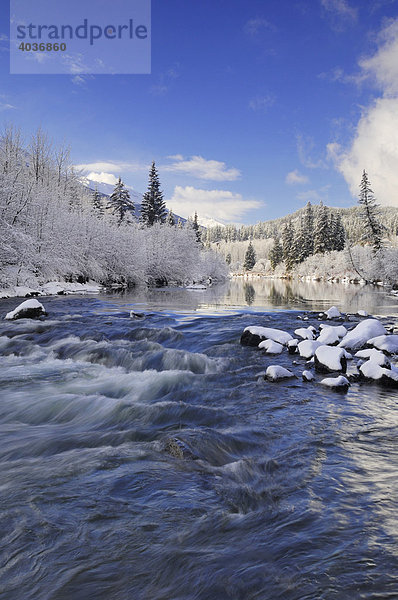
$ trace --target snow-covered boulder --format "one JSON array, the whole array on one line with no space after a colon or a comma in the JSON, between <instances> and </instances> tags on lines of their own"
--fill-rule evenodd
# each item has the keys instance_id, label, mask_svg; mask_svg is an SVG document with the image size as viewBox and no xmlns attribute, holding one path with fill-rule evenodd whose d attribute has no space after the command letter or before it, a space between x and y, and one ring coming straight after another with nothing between
<instances>
[{"instance_id":1,"label":"snow-covered boulder","mask_svg":"<svg viewBox=\"0 0 398 600\"><path fill-rule=\"evenodd\" d=\"M317 348L321 345L318 341L304 340L298 344L298 349L300 356L304 358L309 359L313 356Z\"/></svg>"},{"instance_id":2,"label":"snow-covered boulder","mask_svg":"<svg viewBox=\"0 0 398 600\"><path fill-rule=\"evenodd\" d=\"M299 343L297 339L292 339L294 340L290 340L287 345L289 354L295 354L297 351L298 343Z\"/></svg>"},{"instance_id":3,"label":"snow-covered boulder","mask_svg":"<svg viewBox=\"0 0 398 600\"><path fill-rule=\"evenodd\" d=\"M342 338L347 334L347 330L345 326L341 325L334 325L326 324L322 323L321 325L320 323L320 329L330 329L336 332L339 337Z\"/></svg>"},{"instance_id":4,"label":"snow-covered boulder","mask_svg":"<svg viewBox=\"0 0 398 600\"><path fill-rule=\"evenodd\" d=\"M332 319L341 317L341 313L340 312L336 306L332 306L326 311L325 311L324 315L325 315L327 319Z\"/></svg>"},{"instance_id":5,"label":"snow-covered boulder","mask_svg":"<svg viewBox=\"0 0 398 600\"><path fill-rule=\"evenodd\" d=\"M327 327L323 328L318 338L317 339L318 342L324 345L335 345L339 343L340 339L340 337L337 331L335 331L335 328L331 327Z\"/></svg>"},{"instance_id":6,"label":"snow-covered boulder","mask_svg":"<svg viewBox=\"0 0 398 600\"><path fill-rule=\"evenodd\" d=\"M382 335L372 338L368 340L368 344L373 346L379 350L385 351L390 354L398 354L398 335L394 334L392 335Z\"/></svg>"},{"instance_id":7,"label":"snow-covered boulder","mask_svg":"<svg viewBox=\"0 0 398 600\"><path fill-rule=\"evenodd\" d=\"M296 377L293 373L287 369L278 365L270 365L267 369L265 374L265 378L271 381L276 381L288 378Z\"/></svg>"},{"instance_id":8,"label":"snow-covered boulder","mask_svg":"<svg viewBox=\"0 0 398 600\"><path fill-rule=\"evenodd\" d=\"M378 365L382 367L390 368L390 363L385 354L379 350L374 349L376 348L370 348L372 349L367 349L356 352L355 357L357 357L366 360L370 360Z\"/></svg>"},{"instance_id":9,"label":"snow-covered boulder","mask_svg":"<svg viewBox=\"0 0 398 600\"><path fill-rule=\"evenodd\" d=\"M260 342L264 340L269 339L283 345L287 345L288 342L294 338L288 333L284 331L277 329L269 328L258 326L250 326L246 327L241 337L240 344L248 346L258 346Z\"/></svg>"},{"instance_id":10,"label":"snow-covered boulder","mask_svg":"<svg viewBox=\"0 0 398 600\"><path fill-rule=\"evenodd\" d=\"M143 313L138 313L132 310L131 310L129 314L130 318L136 319L140 319L145 318L145 314Z\"/></svg>"},{"instance_id":11,"label":"snow-covered boulder","mask_svg":"<svg viewBox=\"0 0 398 600\"><path fill-rule=\"evenodd\" d=\"M283 350L283 346L277 342L269 339L261 342L260 343L258 347L263 350L268 354L280 354Z\"/></svg>"},{"instance_id":12,"label":"snow-covered boulder","mask_svg":"<svg viewBox=\"0 0 398 600\"><path fill-rule=\"evenodd\" d=\"M320 383L325 386L335 390L338 391L347 391L350 386L350 384L347 378L342 375L334 378L327 378L323 379Z\"/></svg>"},{"instance_id":13,"label":"snow-covered boulder","mask_svg":"<svg viewBox=\"0 0 398 600\"><path fill-rule=\"evenodd\" d=\"M14 310L6 314L5 319L10 320L14 320L24 318L38 318L47 314L45 310L43 305L35 299L31 299L23 302Z\"/></svg>"},{"instance_id":14,"label":"snow-covered boulder","mask_svg":"<svg viewBox=\"0 0 398 600\"><path fill-rule=\"evenodd\" d=\"M62 286L59 282L52 281L54 282L49 282L43 285L42 287L42 291L44 295L62 295L66 293L65 288L66 287Z\"/></svg>"},{"instance_id":15,"label":"snow-covered boulder","mask_svg":"<svg viewBox=\"0 0 398 600\"><path fill-rule=\"evenodd\" d=\"M302 377L303 381L308 382L313 380L314 378L314 376L312 372L308 370L304 370L302 374Z\"/></svg>"},{"instance_id":16,"label":"snow-covered boulder","mask_svg":"<svg viewBox=\"0 0 398 600\"><path fill-rule=\"evenodd\" d=\"M364 310L358 310L358 312L356 314L361 317L367 317L370 315Z\"/></svg>"},{"instance_id":17,"label":"snow-covered boulder","mask_svg":"<svg viewBox=\"0 0 398 600\"><path fill-rule=\"evenodd\" d=\"M314 355L315 368L318 372L325 373L340 371L346 372L347 364L344 350L340 348L327 346L328 345L322 345L317 348Z\"/></svg>"},{"instance_id":18,"label":"snow-covered boulder","mask_svg":"<svg viewBox=\"0 0 398 600\"><path fill-rule=\"evenodd\" d=\"M381 322L376 319L366 319L361 322L343 338L339 345L340 347L352 350L358 350L364 347L369 340L377 336L384 335L387 333Z\"/></svg>"},{"instance_id":19,"label":"snow-covered boulder","mask_svg":"<svg viewBox=\"0 0 398 600\"><path fill-rule=\"evenodd\" d=\"M305 340L313 340L314 338L314 334L311 328L299 328L294 331L294 332L297 336Z\"/></svg>"},{"instance_id":20,"label":"snow-covered boulder","mask_svg":"<svg viewBox=\"0 0 398 600\"><path fill-rule=\"evenodd\" d=\"M375 381L383 385L394 387L398 388L398 372L381 366L371 359L365 362L359 369L361 376L366 380L371 381Z\"/></svg>"}]
</instances>

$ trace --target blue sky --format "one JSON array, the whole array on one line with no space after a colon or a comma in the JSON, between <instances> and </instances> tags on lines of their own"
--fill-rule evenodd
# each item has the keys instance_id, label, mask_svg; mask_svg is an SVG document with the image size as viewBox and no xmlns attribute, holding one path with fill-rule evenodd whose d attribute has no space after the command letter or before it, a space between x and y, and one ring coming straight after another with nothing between
<instances>
[{"instance_id":1,"label":"blue sky","mask_svg":"<svg viewBox=\"0 0 398 600\"><path fill-rule=\"evenodd\" d=\"M249 223L281 216L311 202L323 201L332 206L352 206L363 168L367 170L380 203L398 205L398 40L398 2L394 0L267 0L152 0L152 75L10 75L8 46L9 10L2 11L0 29L0 125L11 122L21 127L26 137L41 125L56 142L69 142L74 163L98 179L111 183L119 175L137 191L146 191L148 165L153 158L157 163L168 206L185 217L196 209L199 214L228 222ZM99 3L92 1L94 15Z\"/></svg>"}]
</instances>

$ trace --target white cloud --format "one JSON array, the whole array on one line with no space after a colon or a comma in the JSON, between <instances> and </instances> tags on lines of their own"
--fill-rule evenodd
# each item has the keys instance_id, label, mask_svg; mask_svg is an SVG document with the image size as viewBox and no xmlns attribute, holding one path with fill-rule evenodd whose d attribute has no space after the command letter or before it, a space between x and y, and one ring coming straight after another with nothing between
<instances>
[{"instance_id":1,"label":"white cloud","mask_svg":"<svg viewBox=\"0 0 398 600\"><path fill-rule=\"evenodd\" d=\"M290 185L305 184L309 182L309 178L305 175L301 174L297 169L288 173L286 176L285 182Z\"/></svg>"},{"instance_id":2,"label":"white cloud","mask_svg":"<svg viewBox=\"0 0 398 600\"><path fill-rule=\"evenodd\" d=\"M264 111L264 112L274 104L276 99L274 95L270 94L263 96L257 96L251 99L249 103L249 109L256 111Z\"/></svg>"},{"instance_id":3,"label":"white cloud","mask_svg":"<svg viewBox=\"0 0 398 600\"><path fill-rule=\"evenodd\" d=\"M374 55L359 62L365 76L372 78L383 93L383 96L377 99L368 107L364 109L349 147L345 148L334 142L328 144L327 148L329 155L336 167L343 175L353 196L357 197L360 180L363 169L367 170L376 198L380 204L398 206L398 141L397 137L398 123L398 19L388 23L379 36L379 45Z\"/></svg>"},{"instance_id":4,"label":"white cloud","mask_svg":"<svg viewBox=\"0 0 398 600\"><path fill-rule=\"evenodd\" d=\"M316 202L322 201L327 202L328 198L328 192L330 188L329 184L317 189L313 189L304 191L297 194L297 198L302 201L305 202L311 201Z\"/></svg>"},{"instance_id":5,"label":"white cloud","mask_svg":"<svg viewBox=\"0 0 398 600\"><path fill-rule=\"evenodd\" d=\"M7 110L15 109L16 107L8 103L6 103L0 102L0 112Z\"/></svg>"},{"instance_id":6,"label":"white cloud","mask_svg":"<svg viewBox=\"0 0 398 600\"><path fill-rule=\"evenodd\" d=\"M193 156L189 159L185 159L185 161L181 155L176 155L176 159L173 164L160 167L163 171L182 173L201 179L216 181L233 181L239 178L241 174L239 170L235 168L228 168L224 162L213 160L208 160L200 156Z\"/></svg>"},{"instance_id":7,"label":"white cloud","mask_svg":"<svg viewBox=\"0 0 398 600\"><path fill-rule=\"evenodd\" d=\"M326 163L323 156L314 157L315 142L313 138L309 136L304 136L299 133L296 137L297 146L297 150L300 161L303 166L310 169L325 168L327 167Z\"/></svg>"},{"instance_id":8,"label":"white cloud","mask_svg":"<svg viewBox=\"0 0 398 600\"><path fill-rule=\"evenodd\" d=\"M331 19L331 23L334 29L339 30L343 29L345 25L350 24L356 21L358 16L358 12L356 8L350 5L347 0L321 0L321 5Z\"/></svg>"},{"instance_id":9,"label":"white cloud","mask_svg":"<svg viewBox=\"0 0 398 600\"><path fill-rule=\"evenodd\" d=\"M89 172L86 177L91 180L100 183L104 183L114 185L117 183L118 179L112 173L102 172L99 173L95 172Z\"/></svg>"},{"instance_id":10,"label":"white cloud","mask_svg":"<svg viewBox=\"0 0 398 600\"><path fill-rule=\"evenodd\" d=\"M274 25L265 19L261 17L257 17L251 19L247 21L244 27L244 32L250 36L254 36L258 35L261 31L266 30L274 31L275 29Z\"/></svg>"},{"instance_id":11,"label":"white cloud","mask_svg":"<svg viewBox=\"0 0 398 600\"><path fill-rule=\"evenodd\" d=\"M208 190L198 189L191 186L183 187L176 185L173 196L168 202L168 206L172 206L174 212L186 218L197 211L198 215L204 217L211 217L217 220L232 222L236 222L246 213L251 210L262 206L261 202L254 200L244 200L240 194L224 190Z\"/></svg>"}]
</instances>

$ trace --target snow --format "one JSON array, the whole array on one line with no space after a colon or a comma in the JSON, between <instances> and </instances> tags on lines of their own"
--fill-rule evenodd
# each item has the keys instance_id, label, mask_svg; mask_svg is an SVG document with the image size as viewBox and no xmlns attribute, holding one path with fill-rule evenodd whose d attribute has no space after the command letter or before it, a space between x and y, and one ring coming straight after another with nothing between
<instances>
[{"instance_id":1,"label":"snow","mask_svg":"<svg viewBox=\"0 0 398 600\"><path fill-rule=\"evenodd\" d=\"M207 288L205 285L201 284L191 284L186 286L185 285L186 289L193 290L206 290Z\"/></svg>"},{"instance_id":2,"label":"snow","mask_svg":"<svg viewBox=\"0 0 398 600\"><path fill-rule=\"evenodd\" d=\"M324 329L331 329L337 333L340 338L343 338L347 333L347 328L342 325L337 325L337 326L326 324L320 324L320 328L323 330Z\"/></svg>"},{"instance_id":3,"label":"snow","mask_svg":"<svg viewBox=\"0 0 398 600\"><path fill-rule=\"evenodd\" d=\"M379 350L373 349L367 349L356 352L355 357L362 358L366 360L370 359L373 362L381 366L385 366L390 364L387 358L384 353Z\"/></svg>"},{"instance_id":4,"label":"snow","mask_svg":"<svg viewBox=\"0 0 398 600\"><path fill-rule=\"evenodd\" d=\"M387 369L381 366L376 362L372 360L368 360L362 365L361 365L359 369L363 376L368 379L372 379L378 381L385 377L389 379L393 382L398 382L398 373L394 370Z\"/></svg>"},{"instance_id":5,"label":"snow","mask_svg":"<svg viewBox=\"0 0 398 600\"><path fill-rule=\"evenodd\" d=\"M43 305L35 299L31 299L23 302L14 310L6 314L5 319L10 320L14 320L19 315L30 309L35 309L42 312L43 314L46 312Z\"/></svg>"},{"instance_id":6,"label":"snow","mask_svg":"<svg viewBox=\"0 0 398 600\"><path fill-rule=\"evenodd\" d=\"M304 370L302 374L302 376L303 380L309 382L307 381L312 381L314 378L314 376L311 371L307 370Z\"/></svg>"},{"instance_id":7,"label":"snow","mask_svg":"<svg viewBox=\"0 0 398 600\"><path fill-rule=\"evenodd\" d=\"M258 347L261 349L265 350L267 354L280 354L283 350L283 345L270 339L260 342L260 343Z\"/></svg>"},{"instance_id":8,"label":"snow","mask_svg":"<svg viewBox=\"0 0 398 600\"><path fill-rule=\"evenodd\" d=\"M370 315L364 310L358 310L357 315L363 317L367 317Z\"/></svg>"},{"instance_id":9,"label":"snow","mask_svg":"<svg viewBox=\"0 0 398 600\"><path fill-rule=\"evenodd\" d=\"M345 362L346 361L342 362L345 357L345 353L343 349L335 347L331 347L326 345L321 345L316 349L315 354L315 364L318 360L321 365L326 367L331 371L338 371L343 370Z\"/></svg>"},{"instance_id":10,"label":"snow","mask_svg":"<svg viewBox=\"0 0 398 600\"><path fill-rule=\"evenodd\" d=\"M312 340L314 339L314 335L312 330L309 328L299 328L294 331L295 334L303 339Z\"/></svg>"},{"instance_id":11,"label":"snow","mask_svg":"<svg viewBox=\"0 0 398 600\"><path fill-rule=\"evenodd\" d=\"M351 331L347 333L347 334L340 343L339 346L343 348L347 348L353 350L357 350L363 347L370 339L380 335L386 334L386 331L381 322L376 319L366 319L360 323Z\"/></svg>"},{"instance_id":12,"label":"snow","mask_svg":"<svg viewBox=\"0 0 398 600\"><path fill-rule=\"evenodd\" d=\"M277 381L281 379L290 378L295 376L292 372L285 368L278 365L271 365L267 368L266 373L266 378L272 381Z\"/></svg>"},{"instance_id":13,"label":"snow","mask_svg":"<svg viewBox=\"0 0 398 600\"><path fill-rule=\"evenodd\" d=\"M325 314L327 318L327 319L331 319L340 317L341 315L341 314L337 308L336 306L333 306L326 311L325 310Z\"/></svg>"},{"instance_id":14,"label":"snow","mask_svg":"<svg viewBox=\"0 0 398 600\"><path fill-rule=\"evenodd\" d=\"M342 375L334 378L327 378L323 379L320 383L325 386L336 389L343 389L347 388L351 385L350 384L347 378Z\"/></svg>"},{"instance_id":15,"label":"snow","mask_svg":"<svg viewBox=\"0 0 398 600\"><path fill-rule=\"evenodd\" d=\"M301 356L308 359L312 357L314 354L317 348L322 345L317 341L305 340L298 344L298 348L300 355Z\"/></svg>"},{"instance_id":16,"label":"snow","mask_svg":"<svg viewBox=\"0 0 398 600\"><path fill-rule=\"evenodd\" d=\"M285 345L294 338L288 333L284 331L277 329L269 328L258 326L250 326L246 327L244 331L247 331L253 335L259 336L260 338L269 339L279 343L280 344Z\"/></svg>"},{"instance_id":17,"label":"snow","mask_svg":"<svg viewBox=\"0 0 398 600\"><path fill-rule=\"evenodd\" d=\"M289 348L295 348L297 347L299 342L298 341L297 339L293 339L289 341L287 345L288 345Z\"/></svg>"},{"instance_id":18,"label":"snow","mask_svg":"<svg viewBox=\"0 0 398 600\"><path fill-rule=\"evenodd\" d=\"M325 345L332 345L337 343L341 340L340 339L338 332L333 329L335 328L327 327L323 329L322 329L321 333L317 339L318 342Z\"/></svg>"},{"instance_id":19,"label":"snow","mask_svg":"<svg viewBox=\"0 0 398 600\"><path fill-rule=\"evenodd\" d=\"M373 338L368 339L368 344L372 345L376 348L387 352L390 354L398 354L398 335L381 335Z\"/></svg>"}]
</instances>

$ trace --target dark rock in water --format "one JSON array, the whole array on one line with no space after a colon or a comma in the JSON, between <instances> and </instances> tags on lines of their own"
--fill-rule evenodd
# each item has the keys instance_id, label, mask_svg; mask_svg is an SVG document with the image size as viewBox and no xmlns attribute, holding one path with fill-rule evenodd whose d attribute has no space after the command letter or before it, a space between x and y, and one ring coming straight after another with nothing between
<instances>
[{"instance_id":1,"label":"dark rock in water","mask_svg":"<svg viewBox=\"0 0 398 600\"><path fill-rule=\"evenodd\" d=\"M137 313L133 311L130 311L130 318L138 319L142 319L145 318L146 315L143 313Z\"/></svg>"},{"instance_id":2,"label":"dark rock in water","mask_svg":"<svg viewBox=\"0 0 398 600\"><path fill-rule=\"evenodd\" d=\"M25 301L21 304L14 310L8 313L5 317L5 319L10 320L15 320L24 318L37 319L43 316L46 316L47 314L42 304L41 304L36 300L31 299Z\"/></svg>"},{"instance_id":3,"label":"dark rock in water","mask_svg":"<svg viewBox=\"0 0 398 600\"><path fill-rule=\"evenodd\" d=\"M175 458L182 459L186 459L195 460L199 459L197 458L183 441L177 438L169 438L166 442L164 446L164 451L166 452Z\"/></svg>"},{"instance_id":4,"label":"dark rock in water","mask_svg":"<svg viewBox=\"0 0 398 600\"><path fill-rule=\"evenodd\" d=\"M249 331L247 330L243 332L241 336L240 343L245 346L250 346L257 347L262 340L265 339L258 335L254 334L253 334Z\"/></svg>"}]
</instances>

